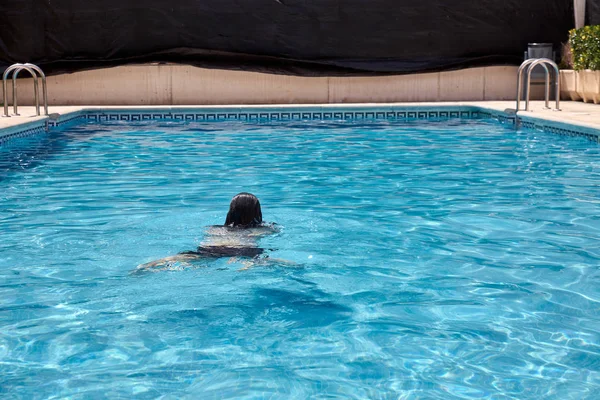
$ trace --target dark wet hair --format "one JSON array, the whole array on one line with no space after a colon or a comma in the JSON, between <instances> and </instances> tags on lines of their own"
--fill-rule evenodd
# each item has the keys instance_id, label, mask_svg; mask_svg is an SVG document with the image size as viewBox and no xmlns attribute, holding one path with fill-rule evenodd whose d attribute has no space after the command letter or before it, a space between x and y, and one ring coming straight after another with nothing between
<instances>
[{"instance_id":1,"label":"dark wet hair","mask_svg":"<svg viewBox=\"0 0 600 400\"><path fill-rule=\"evenodd\" d=\"M236 195L232 200L230 204L230 208L226 218L225 226L244 227L251 227L256 226L262 223L262 215L260 203L257 197L252 194L243 192Z\"/></svg>"}]
</instances>

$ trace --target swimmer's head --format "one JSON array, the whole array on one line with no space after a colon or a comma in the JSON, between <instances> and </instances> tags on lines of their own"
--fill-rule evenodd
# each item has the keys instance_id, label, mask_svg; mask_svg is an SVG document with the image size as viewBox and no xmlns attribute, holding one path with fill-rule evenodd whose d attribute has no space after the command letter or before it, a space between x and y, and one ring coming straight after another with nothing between
<instances>
[{"instance_id":1,"label":"swimmer's head","mask_svg":"<svg viewBox=\"0 0 600 400\"><path fill-rule=\"evenodd\" d=\"M244 227L252 227L262 223L262 215L260 203L257 197L249 193L240 193L233 198L230 204L230 208L226 218L225 226Z\"/></svg>"}]
</instances>

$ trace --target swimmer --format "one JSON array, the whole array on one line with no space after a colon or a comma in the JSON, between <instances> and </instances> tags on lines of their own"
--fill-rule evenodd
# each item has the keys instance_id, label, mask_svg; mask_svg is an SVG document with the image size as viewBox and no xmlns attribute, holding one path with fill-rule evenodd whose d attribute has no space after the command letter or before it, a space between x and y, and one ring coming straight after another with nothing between
<instances>
[{"instance_id":1,"label":"swimmer","mask_svg":"<svg viewBox=\"0 0 600 400\"><path fill-rule=\"evenodd\" d=\"M238 262L241 258L246 269L258 263L263 263L268 256L261 257L266 250L257 246L257 238L278 232L275 224L267 224L263 223L260 203L258 198L252 194L243 192L235 196L231 201L224 225L211 226L208 231L207 241L199 246L195 251L188 251L140 265L136 268L136 272L154 269L180 269L184 266L190 266L189 262L200 259L215 259L225 257L230 257L229 263Z\"/></svg>"}]
</instances>

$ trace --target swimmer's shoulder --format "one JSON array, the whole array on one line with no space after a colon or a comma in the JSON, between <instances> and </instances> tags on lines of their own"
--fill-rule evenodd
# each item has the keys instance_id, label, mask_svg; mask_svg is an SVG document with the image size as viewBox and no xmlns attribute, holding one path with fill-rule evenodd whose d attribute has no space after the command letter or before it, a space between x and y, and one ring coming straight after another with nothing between
<instances>
[{"instance_id":1,"label":"swimmer's shoulder","mask_svg":"<svg viewBox=\"0 0 600 400\"><path fill-rule=\"evenodd\" d=\"M241 235L248 236L260 236L272 234L277 233L281 231L281 226L273 222L263 223L259 225L247 228L234 227L222 225L213 225L208 227L207 232L209 235L218 236Z\"/></svg>"},{"instance_id":2,"label":"swimmer's shoulder","mask_svg":"<svg viewBox=\"0 0 600 400\"><path fill-rule=\"evenodd\" d=\"M278 224L274 223L264 223L255 227L248 228L248 235L258 237L264 236L271 235L281 232L281 228Z\"/></svg>"},{"instance_id":3,"label":"swimmer's shoulder","mask_svg":"<svg viewBox=\"0 0 600 400\"><path fill-rule=\"evenodd\" d=\"M264 223L258 226L249 229L257 230L255 231L260 232L264 232L268 234L275 233L277 233L281 231L281 226L274 222L270 222L268 223Z\"/></svg>"}]
</instances>

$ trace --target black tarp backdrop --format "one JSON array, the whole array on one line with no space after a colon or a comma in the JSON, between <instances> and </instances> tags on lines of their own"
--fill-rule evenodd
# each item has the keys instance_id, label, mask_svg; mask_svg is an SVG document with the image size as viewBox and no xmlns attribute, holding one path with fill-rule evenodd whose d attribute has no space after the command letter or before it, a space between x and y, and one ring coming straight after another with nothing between
<instances>
[{"instance_id":1,"label":"black tarp backdrop","mask_svg":"<svg viewBox=\"0 0 600 400\"><path fill-rule=\"evenodd\" d=\"M586 0L586 25L600 25L600 0Z\"/></svg>"},{"instance_id":2,"label":"black tarp backdrop","mask_svg":"<svg viewBox=\"0 0 600 400\"><path fill-rule=\"evenodd\" d=\"M34 62L50 74L142 62L176 62L212 68L236 69L300 75L328 75L410 73L489 65L520 64L528 42L551 42L558 49L561 42L566 41L569 29L574 26L572 0L235 0L0 0L0 71L14 62ZM598 7L588 4L590 21L598 20Z\"/></svg>"}]
</instances>

